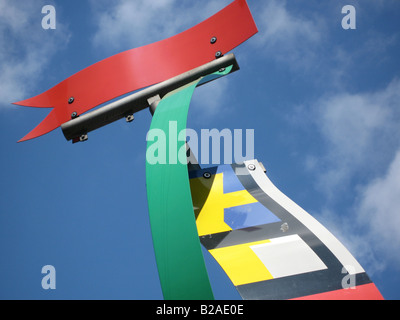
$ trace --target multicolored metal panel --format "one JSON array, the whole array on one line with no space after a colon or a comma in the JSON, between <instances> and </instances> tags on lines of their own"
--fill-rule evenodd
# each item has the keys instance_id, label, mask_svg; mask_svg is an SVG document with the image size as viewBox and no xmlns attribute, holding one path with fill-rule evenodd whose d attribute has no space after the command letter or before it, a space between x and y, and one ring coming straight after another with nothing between
<instances>
[{"instance_id":1,"label":"multicolored metal panel","mask_svg":"<svg viewBox=\"0 0 400 320\"><path fill-rule=\"evenodd\" d=\"M199 236L255 226L262 224L280 221L275 215L263 206L246 190L245 190L237 177L234 173L230 165L224 165L214 168L190 172L192 192ZM212 174L212 178L204 179L204 173ZM203 199L200 194L207 194L207 198Z\"/></svg>"},{"instance_id":2,"label":"multicolored metal panel","mask_svg":"<svg viewBox=\"0 0 400 320\"><path fill-rule=\"evenodd\" d=\"M53 108L46 118L20 141L28 140L48 133L71 119L71 114L74 113L78 116L87 111L103 103L125 94L163 81L193 69L224 55L256 33L257 29L249 9L245 0L236 0L229 5L211 17L195 26L175 36L141 47L122 52L94 64L82 70L66 79L52 88L32 98L17 102L14 104L25 106L45 108Z\"/></svg>"},{"instance_id":3,"label":"multicolored metal panel","mask_svg":"<svg viewBox=\"0 0 400 320\"><path fill-rule=\"evenodd\" d=\"M324 227L315 219L277 189L268 178L257 160L252 160L240 165L226 165L189 172L193 203L197 227L201 242L221 266L244 299L384 299L361 266L345 247Z\"/></svg>"}]
</instances>

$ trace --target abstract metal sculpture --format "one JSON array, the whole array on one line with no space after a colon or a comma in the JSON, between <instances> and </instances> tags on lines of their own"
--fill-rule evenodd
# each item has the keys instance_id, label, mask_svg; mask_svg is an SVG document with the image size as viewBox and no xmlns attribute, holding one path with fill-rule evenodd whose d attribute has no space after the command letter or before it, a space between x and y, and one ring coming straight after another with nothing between
<instances>
[{"instance_id":1,"label":"abstract metal sculpture","mask_svg":"<svg viewBox=\"0 0 400 320\"><path fill-rule=\"evenodd\" d=\"M164 299L214 299L202 253L201 244L205 247L221 266L244 299L382 299L381 295L358 262L340 242L316 220L277 189L268 178L259 162L252 159L241 164L223 165L211 168L189 167L179 161L162 164L146 163L146 178L149 212L154 248ZM43 93L15 104L36 107L54 108L46 118L20 141L36 138L60 126L67 140L85 141L89 132L124 117L131 121L135 112L149 107L153 115L150 129L161 130L167 134L165 150L175 153L166 156L179 157L178 151L185 147L185 141L176 141L176 137L168 136L170 121L175 122L177 131L185 130L190 101L195 88L239 69L234 55L227 53L255 34L257 29L245 0L236 0L218 13L194 27L173 37L139 48L126 51L99 62L79 72ZM89 110L119 96L146 87L147 88L85 114ZM348 290L343 280L346 274L355 278L357 286ZM167 145L173 141L178 146L172 151Z\"/></svg>"}]
</instances>

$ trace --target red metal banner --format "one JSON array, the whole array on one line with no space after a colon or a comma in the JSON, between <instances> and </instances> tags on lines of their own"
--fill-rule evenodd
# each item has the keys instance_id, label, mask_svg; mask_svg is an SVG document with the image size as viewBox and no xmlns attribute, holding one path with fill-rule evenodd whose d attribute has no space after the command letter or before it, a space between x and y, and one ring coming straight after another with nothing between
<instances>
[{"instance_id":1,"label":"red metal banner","mask_svg":"<svg viewBox=\"0 0 400 320\"><path fill-rule=\"evenodd\" d=\"M41 123L18 142L35 138L55 129L75 116L79 115L103 103L130 92L158 83L202 65L228 52L258 32L246 0L235 0L235 1L211 17L195 26L175 36L141 47L122 52L94 64L69 77L52 88L32 98L14 103L18 105L53 109Z\"/></svg>"}]
</instances>

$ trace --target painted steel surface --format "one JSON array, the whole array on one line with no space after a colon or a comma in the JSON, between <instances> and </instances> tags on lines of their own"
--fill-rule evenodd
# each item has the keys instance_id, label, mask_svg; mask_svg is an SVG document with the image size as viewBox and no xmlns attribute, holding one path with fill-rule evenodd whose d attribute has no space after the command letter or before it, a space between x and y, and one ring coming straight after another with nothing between
<instances>
[{"instance_id":1,"label":"painted steel surface","mask_svg":"<svg viewBox=\"0 0 400 320\"><path fill-rule=\"evenodd\" d=\"M50 132L71 119L73 113L79 115L103 103L125 94L160 82L195 68L213 60L220 54L225 54L252 36L258 31L245 0L235 0L235 1L211 17L195 26L175 36L141 47L122 52L94 64L71 76L52 88L32 98L17 102L14 104L33 107L53 108L46 118L36 127L19 141L28 140Z\"/></svg>"},{"instance_id":2,"label":"painted steel surface","mask_svg":"<svg viewBox=\"0 0 400 320\"><path fill-rule=\"evenodd\" d=\"M162 141L148 141L146 159L146 179L149 214L154 248L163 295L165 300L191 300L196 299L207 300L214 299L208 276L196 227L193 209L186 158L186 136L179 138L179 133L186 128L189 105L195 87L202 81L208 81L206 76L166 95L159 103L154 114L149 132L158 133L166 138ZM229 67L222 71L214 73L210 77L221 76L229 73L233 67ZM156 162L152 155L159 154L161 150L165 151L165 161L158 159Z\"/></svg>"},{"instance_id":3,"label":"painted steel surface","mask_svg":"<svg viewBox=\"0 0 400 320\"><path fill-rule=\"evenodd\" d=\"M190 182L197 226L201 242L221 266L244 299L384 299L358 262L344 246L323 226L315 219L286 196L270 181L257 161L253 160L240 165L225 165L190 172Z\"/></svg>"},{"instance_id":4,"label":"painted steel surface","mask_svg":"<svg viewBox=\"0 0 400 320\"><path fill-rule=\"evenodd\" d=\"M150 113L152 109L151 103L162 98L168 93L181 87L186 84L224 68L232 66L232 72L239 70L238 64L233 53L230 53L196 68L174 77L136 92L84 114L61 125L62 132L67 140L73 140L81 136L99 128L107 125L124 117L132 115L139 111L150 107ZM211 77L209 80L212 81Z\"/></svg>"}]
</instances>

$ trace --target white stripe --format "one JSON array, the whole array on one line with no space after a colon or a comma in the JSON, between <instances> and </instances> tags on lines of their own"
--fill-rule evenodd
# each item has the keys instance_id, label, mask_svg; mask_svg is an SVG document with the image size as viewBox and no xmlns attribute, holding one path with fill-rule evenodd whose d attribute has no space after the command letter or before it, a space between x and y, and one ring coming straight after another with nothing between
<instances>
[{"instance_id":1,"label":"white stripe","mask_svg":"<svg viewBox=\"0 0 400 320\"><path fill-rule=\"evenodd\" d=\"M343 266L352 266L351 270L348 270L350 274L355 274L365 272L364 270L358 262L337 238L332 235L327 229L314 218L279 190L268 178L259 165L257 160L252 160L248 161L245 161L246 169L248 164L256 164L256 169L253 171L247 170L261 189L270 197L302 223L323 242L332 253L336 256Z\"/></svg>"},{"instance_id":2,"label":"white stripe","mask_svg":"<svg viewBox=\"0 0 400 320\"><path fill-rule=\"evenodd\" d=\"M327 269L326 265L322 261L308 245L297 235L291 235L283 237L271 239L269 243L260 244L251 246L250 247L263 263L274 278L278 278L310 272Z\"/></svg>"}]
</instances>

